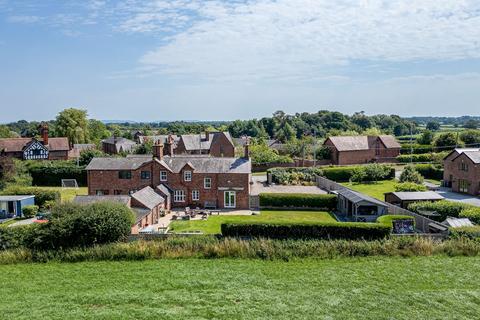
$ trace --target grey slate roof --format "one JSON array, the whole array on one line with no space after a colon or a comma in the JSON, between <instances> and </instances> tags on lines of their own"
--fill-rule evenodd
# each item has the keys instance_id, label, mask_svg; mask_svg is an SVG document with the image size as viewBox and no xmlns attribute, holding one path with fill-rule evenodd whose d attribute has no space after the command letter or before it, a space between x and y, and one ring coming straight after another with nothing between
<instances>
[{"instance_id":1,"label":"grey slate roof","mask_svg":"<svg viewBox=\"0 0 480 320\"><path fill-rule=\"evenodd\" d=\"M158 143L165 144L169 135L153 135L151 136L139 136L139 143L143 144L144 143L148 141L153 141L154 144ZM176 135L172 135L172 136L174 140L174 144L176 144L180 138L180 137Z\"/></svg>"},{"instance_id":2,"label":"grey slate roof","mask_svg":"<svg viewBox=\"0 0 480 320\"><path fill-rule=\"evenodd\" d=\"M151 187L148 186L132 194L131 197L140 203L147 208L151 210L157 206L162 203L164 203L165 199L160 195L154 191Z\"/></svg>"},{"instance_id":3,"label":"grey slate roof","mask_svg":"<svg viewBox=\"0 0 480 320\"><path fill-rule=\"evenodd\" d=\"M130 197L127 195L105 195L101 196L91 195L78 195L74 198L73 202L75 203L82 204L89 204L106 201L122 203L127 205L130 201Z\"/></svg>"},{"instance_id":4,"label":"grey slate roof","mask_svg":"<svg viewBox=\"0 0 480 320\"><path fill-rule=\"evenodd\" d=\"M150 156L148 157L138 157L116 158L93 158L86 168L86 170L133 170L137 169L144 164L148 163L148 162L152 161L152 157Z\"/></svg>"},{"instance_id":5,"label":"grey slate roof","mask_svg":"<svg viewBox=\"0 0 480 320\"><path fill-rule=\"evenodd\" d=\"M244 158L213 157L191 156L178 156L170 157L166 156L163 159L168 166L174 172L180 172L183 167L188 163L194 168L194 172L199 173L251 173L251 160Z\"/></svg>"},{"instance_id":6,"label":"grey slate roof","mask_svg":"<svg viewBox=\"0 0 480 320\"><path fill-rule=\"evenodd\" d=\"M150 214L151 210L149 209L147 209L135 207L132 209L135 214L135 222L138 223L141 219L149 214Z\"/></svg>"},{"instance_id":7,"label":"grey slate roof","mask_svg":"<svg viewBox=\"0 0 480 320\"><path fill-rule=\"evenodd\" d=\"M387 205L381 201L367 195L351 190L347 188L343 188L338 190L337 189L337 193L350 201L354 203L358 203L362 201L366 201L380 206L387 207Z\"/></svg>"},{"instance_id":8,"label":"grey slate roof","mask_svg":"<svg viewBox=\"0 0 480 320\"><path fill-rule=\"evenodd\" d=\"M225 136L230 142L233 146L233 140L229 132L211 132L207 141L205 133L197 134L189 134L181 135L180 138L183 142L185 146L185 149L190 151L195 150L209 150L211 147L212 141L217 138L217 136L221 135L225 135Z\"/></svg>"},{"instance_id":9,"label":"grey slate roof","mask_svg":"<svg viewBox=\"0 0 480 320\"><path fill-rule=\"evenodd\" d=\"M409 201L432 200L442 200L445 198L444 197L437 193L433 191L422 191L420 192L394 192L390 193L396 196L401 200Z\"/></svg>"},{"instance_id":10,"label":"grey slate roof","mask_svg":"<svg viewBox=\"0 0 480 320\"><path fill-rule=\"evenodd\" d=\"M480 162L480 151L464 151L463 154L464 154L469 158L476 164L479 164Z\"/></svg>"},{"instance_id":11,"label":"grey slate roof","mask_svg":"<svg viewBox=\"0 0 480 320\"><path fill-rule=\"evenodd\" d=\"M136 144L137 143L133 141L122 137L112 137L102 140L102 143L106 144L115 145L115 148L117 152L124 151L128 151L132 149Z\"/></svg>"}]
</instances>

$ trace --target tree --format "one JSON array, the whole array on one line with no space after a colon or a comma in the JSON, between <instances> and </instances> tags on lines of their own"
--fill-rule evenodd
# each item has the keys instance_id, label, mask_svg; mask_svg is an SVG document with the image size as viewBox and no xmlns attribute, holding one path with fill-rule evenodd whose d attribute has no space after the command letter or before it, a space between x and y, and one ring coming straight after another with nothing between
<instances>
[{"instance_id":1,"label":"tree","mask_svg":"<svg viewBox=\"0 0 480 320\"><path fill-rule=\"evenodd\" d=\"M452 132L446 132L438 135L434 143L436 147L451 148L455 147L458 143L457 134Z\"/></svg>"},{"instance_id":2,"label":"tree","mask_svg":"<svg viewBox=\"0 0 480 320\"><path fill-rule=\"evenodd\" d=\"M429 121L426 126L426 128L427 130L436 131L440 129L440 123L436 121Z\"/></svg>"},{"instance_id":3,"label":"tree","mask_svg":"<svg viewBox=\"0 0 480 320\"><path fill-rule=\"evenodd\" d=\"M13 133L10 130L6 125L0 125L0 138L10 138L14 137Z\"/></svg>"},{"instance_id":4,"label":"tree","mask_svg":"<svg viewBox=\"0 0 480 320\"><path fill-rule=\"evenodd\" d=\"M399 179L401 183L409 182L411 183L422 184L424 179L422 175L411 165L409 165L405 167L405 168L402 172Z\"/></svg>"},{"instance_id":5,"label":"tree","mask_svg":"<svg viewBox=\"0 0 480 320\"><path fill-rule=\"evenodd\" d=\"M93 158L98 157L106 157L107 155L103 152L99 150L95 149L88 149L80 152L79 163L80 166L84 166L88 165Z\"/></svg>"},{"instance_id":6,"label":"tree","mask_svg":"<svg viewBox=\"0 0 480 320\"><path fill-rule=\"evenodd\" d=\"M465 144L469 145L476 144L480 143L480 131L476 130L466 130L460 133L460 138Z\"/></svg>"},{"instance_id":7,"label":"tree","mask_svg":"<svg viewBox=\"0 0 480 320\"><path fill-rule=\"evenodd\" d=\"M88 126L89 140L91 142L97 143L101 140L107 138L111 135L106 126L103 122L94 119L90 119L88 122Z\"/></svg>"},{"instance_id":8,"label":"tree","mask_svg":"<svg viewBox=\"0 0 480 320\"><path fill-rule=\"evenodd\" d=\"M88 130L87 111L73 108L69 108L62 111L57 115L55 124L56 132L58 136L66 136L71 144L79 143L83 143L87 142L88 138Z\"/></svg>"},{"instance_id":9,"label":"tree","mask_svg":"<svg viewBox=\"0 0 480 320\"><path fill-rule=\"evenodd\" d=\"M477 129L479 126L479 121L472 119L470 119L466 121L463 127L469 129Z\"/></svg>"},{"instance_id":10,"label":"tree","mask_svg":"<svg viewBox=\"0 0 480 320\"><path fill-rule=\"evenodd\" d=\"M432 142L434 138L434 134L433 132L429 130L425 130L417 139L417 143L424 145L430 145Z\"/></svg>"},{"instance_id":11,"label":"tree","mask_svg":"<svg viewBox=\"0 0 480 320\"><path fill-rule=\"evenodd\" d=\"M278 129L276 133L275 138L282 142L286 142L291 141L296 138L296 133L292 126L287 122L285 124Z\"/></svg>"}]
</instances>

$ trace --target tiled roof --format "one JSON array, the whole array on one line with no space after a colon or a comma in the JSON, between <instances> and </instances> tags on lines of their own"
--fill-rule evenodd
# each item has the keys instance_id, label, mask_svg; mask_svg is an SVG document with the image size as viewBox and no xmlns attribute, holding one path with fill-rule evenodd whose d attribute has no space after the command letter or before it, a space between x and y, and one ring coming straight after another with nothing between
<instances>
[{"instance_id":1,"label":"tiled roof","mask_svg":"<svg viewBox=\"0 0 480 320\"><path fill-rule=\"evenodd\" d=\"M128 204L130 200L130 196L126 195L105 195L101 196L91 195L78 195L74 198L73 202L80 204L89 204L106 201L115 202L126 204Z\"/></svg>"},{"instance_id":2,"label":"tiled roof","mask_svg":"<svg viewBox=\"0 0 480 320\"><path fill-rule=\"evenodd\" d=\"M154 144L161 143L161 144L165 144L169 135L155 135L151 136L139 136L139 143L143 144L144 143L148 141L153 141ZM180 138L180 137L176 135L172 135L172 136L174 140L174 144L176 144Z\"/></svg>"},{"instance_id":3,"label":"tiled roof","mask_svg":"<svg viewBox=\"0 0 480 320\"><path fill-rule=\"evenodd\" d=\"M220 135L224 135L233 146L233 141L229 132L211 132L209 134L209 138L207 141L206 138L205 133L197 134L191 134L181 135L180 138L183 142L186 150L190 151L195 150L209 150L213 141L219 137Z\"/></svg>"},{"instance_id":4,"label":"tiled roof","mask_svg":"<svg viewBox=\"0 0 480 320\"><path fill-rule=\"evenodd\" d=\"M379 138L387 148L401 148L401 146L393 136L389 135L380 135Z\"/></svg>"},{"instance_id":5,"label":"tiled roof","mask_svg":"<svg viewBox=\"0 0 480 320\"><path fill-rule=\"evenodd\" d=\"M463 154L464 154L471 160L476 164L479 164L480 162L480 151L464 151Z\"/></svg>"},{"instance_id":6,"label":"tiled roof","mask_svg":"<svg viewBox=\"0 0 480 320\"><path fill-rule=\"evenodd\" d=\"M35 139L33 138L9 138L7 139L0 139L0 150L4 150L6 152L20 152L30 143ZM58 137L54 138L49 138L48 141L49 142L47 147L49 151L66 151L70 150L69 141L68 143L68 138L64 137ZM36 139L40 142L44 141L41 139Z\"/></svg>"},{"instance_id":7,"label":"tiled roof","mask_svg":"<svg viewBox=\"0 0 480 320\"><path fill-rule=\"evenodd\" d=\"M387 207L387 205L379 200L376 199L367 195L354 191L347 188L342 188L337 191L338 194L344 197L350 201L354 203L358 203L362 201L366 201L372 203L385 207Z\"/></svg>"},{"instance_id":8,"label":"tiled roof","mask_svg":"<svg viewBox=\"0 0 480 320\"><path fill-rule=\"evenodd\" d=\"M160 195L154 191L151 187L148 186L132 194L131 197L140 203L147 208L151 210L157 206L162 203L164 203L165 199Z\"/></svg>"},{"instance_id":9,"label":"tiled roof","mask_svg":"<svg viewBox=\"0 0 480 320\"><path fill-rule=\"evenodd\" d=\"M86 170L133 170L137 169L141 166L153 160L151 157L129 157L127 158L93 158L86 168Z\"/></svg>"},{"instance_id":10,"label":"tiled roof","mask_svg":"<svg viewBox=\"0 0 480 320\"><path fill-rule=\"evenodd\" d=\"M334 145L338 151L348 151L367 150L375 147L372 144L378 139L374 136L332 136L328 138ZM377 138L384 144L386 148L400 148L400 145L393 136L389 135L382 135Z\"/></svg>"},{"instance_id":11,"label":"tiled roof","mask_svg":"<svg viewBox=\"0 0 480 320\"><path fill-rule=\"evenodd\" d=\"M419 192L391 192L401 200L411 201L412 200L440 200L444 199L444 197L437 193L433 191L423 191Z\"/></svg>"}]
</instances>

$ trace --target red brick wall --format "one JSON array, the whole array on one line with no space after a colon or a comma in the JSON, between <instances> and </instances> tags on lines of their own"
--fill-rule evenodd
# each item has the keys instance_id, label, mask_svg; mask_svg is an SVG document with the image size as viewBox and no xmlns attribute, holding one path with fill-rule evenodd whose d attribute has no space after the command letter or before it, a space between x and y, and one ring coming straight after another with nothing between
<instances>
[{"instance_id":1,"label":"red brick wall","mask_svg":"<svg viewBox=\"0 0 480 320\"><path fill-rule=\"evenodd\" d=\"M459 180L466 180L469 184L467 193L473 195L480 195L480 165L474 163L464 154L459 155L454 161L448 160L452 157L448 157L445 162L446 164L444 174L445 177L453 176L452 185L452 190L455 192L460 192ZM462 161L463 162L468 165L468 171L464 171L460 169Z\"/></svg>"},{"instance_id":2,"label":"red brick wall","mask_svg":"<svg viewBox=\"0 0 480 320\"><path fill-rule=\"evenodd\" d=\"M216 134L213 139L210 150L209 154L215 157L234 157L235 155L235 149L234 145L230 142L224 134Z\"/></svg>"}]
</instances>

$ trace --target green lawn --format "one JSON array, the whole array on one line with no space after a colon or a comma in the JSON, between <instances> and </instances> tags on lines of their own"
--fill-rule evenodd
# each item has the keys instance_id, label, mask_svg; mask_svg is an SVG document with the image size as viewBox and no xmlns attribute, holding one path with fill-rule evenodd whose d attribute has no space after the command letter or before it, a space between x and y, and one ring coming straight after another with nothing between
<instances>
[{"instance_id":1,"label":"green lawn","mask_svg":"<svg viewBox=\"0 0 480 320\"><path fill-rule=\"evenodd\" d=\"M65 202L72 201L76 195L87 195L88 193L88 188L86 187L79 187L78 189L72 188L52 187L47 186L43 187L34 187L37 188L59 191L61 194L61 198L62 202Z\"/></svg>"},{"instance_id":2,"label":"green lawn","mask_svg":"<svg viewBox=\"0 0 480 320\"><path fill-rule=\"evenodd\" d=\"M183 221L173 221L170 225L170 229L176 232L197 231L201 231L206 234L217 234L221 232L220 227L222 223L229 222L247 222L251 221L260 222L333 222L337 221L327 212L313 211L266 211L261 211L261 215L253 216L209 216L207 220Z\"/></svg>"},{"instance_id":3,"label":"green lawn","mask_svg":"<svg viewBox=\"0 0 480 320\"><path fill-rule=\"evenodd\" d=\"M0 313L2 319L236 319L461 319L477 319L480 311L480 285L477 272L480 268L480 257L460 257L378 258L358 258L358 259L274 261L232 259L209 260L190 259L125 262L106 262L27 264L0 266L2 281L0 288Z\"/></svg>"},{"instance_id":4,"label":"green lawn","mask_svg":"<svg viewBox=\"0 0 480 320\"><path fill-rule=\"evenodd\" d=\"M356 191L363 193L380 200L384 201L384 193L391 192L395 192L394 187L397 181L393 180L386 180L384 181L379 181L376 183L358 184L360 183L341 183L344 185Z\"/></svg>"}]
</instances>

